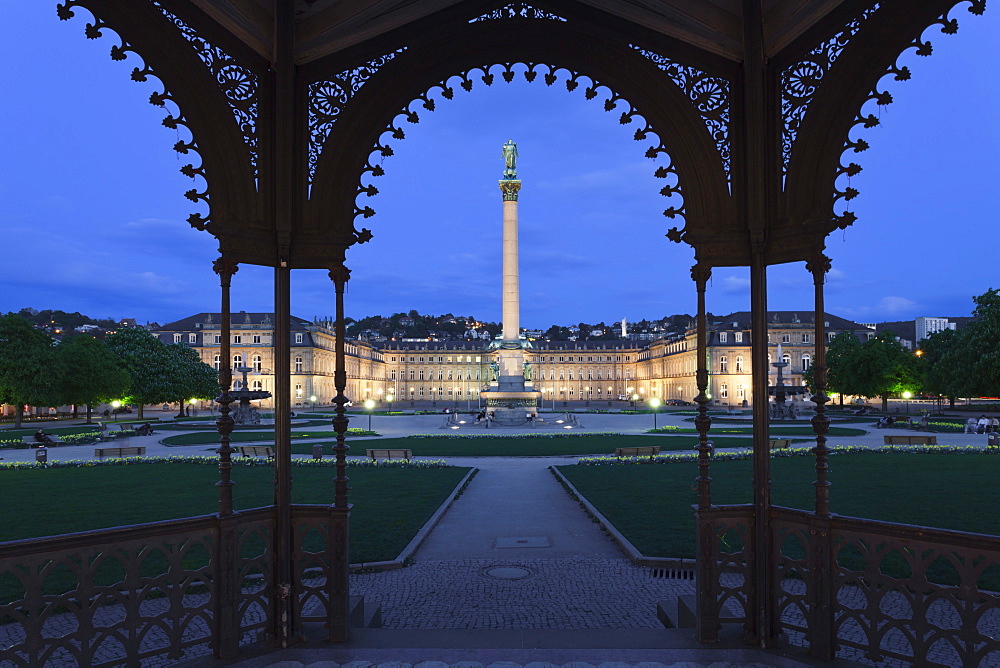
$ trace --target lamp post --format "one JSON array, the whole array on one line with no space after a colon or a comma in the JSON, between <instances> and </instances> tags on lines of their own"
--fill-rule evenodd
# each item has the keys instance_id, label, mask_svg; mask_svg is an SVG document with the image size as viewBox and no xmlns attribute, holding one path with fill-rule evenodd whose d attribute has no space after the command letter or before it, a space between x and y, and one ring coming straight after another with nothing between
<instances>
[{"instance_id":1,"label":"lamp post","mask_svg":"<svg viewBox=\"0 0 1000 668\"><path fill-rule=\"evenodd\" d=\"M315 395L310 396L310 398L312 405L311 412L315 412L315 410L317 398Z\"/></svg>"},{"instance_id":2,"label":"lamp post","mask_svg":"<svg viewBox=\"0 0 1000 668\"><path fill-rule=\"evenodd\" d=\"M639 394L632 394L631 399L631 407L634 409L639 398Z\"/></svg>"},{"instance_id":3,"label":"lamp post","mask_svg":"<svg viewBox=\"0 0 1000 668\"><path fill-rule=\"evenodd\" d=\"M368 411L368 431L371 432L371 424L372 412L371 412L375 405L375 401L369 399L364 402L365 407Z\"/></svg>"},{"instance_id":4,"label":"lamp post","mask_svg":"<svg viewBox=\"0 0 1000 668\"><path fill-rule=\"evenodd\" d=\"M193 399L190 399L188 403L189 403L188 415L190 416L194 413L197 400L196 398L191 398Z\"/></svg>"},{"instance_id":5,"label":"lamp post","mask_svg":"<svg viewBox=\"0 0 1000 668\"><path fill-rule=\"evenodd\" d=\"M906 414L909 415L909 400L912 396L912 393L909 391L905 391L902 393L902 397L906 400Z\"/></svg>"},{"instance_id":6,"label":"lamp post","mask_svg":"<svg viewBox=\"0 0 1000 668\"><path fill-rule=\"evenodd\" d=\"M111 402L111 404L113 413L115 418L115 422L119 421L118 420L118 410L122 404L120 400L115 400Z\"/></svg>"},{"instance_id":7,"label":"lamp post","mask_svg":"<svg viewBox=\"0 0 1000 668\"><path fill-rule=\"evenodd\" d=\"M653 410L654 422L654 431L657 427L657 410L661 403L660 398L651 398L649 403Z\"/></svg>"}]
</instances>

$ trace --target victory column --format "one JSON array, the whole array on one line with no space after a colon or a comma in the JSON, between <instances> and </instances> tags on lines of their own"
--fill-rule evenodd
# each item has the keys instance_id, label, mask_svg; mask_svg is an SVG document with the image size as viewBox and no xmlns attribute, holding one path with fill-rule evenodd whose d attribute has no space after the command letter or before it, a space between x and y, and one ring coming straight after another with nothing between
<instances>
[{"instance_id":1,"label":"victory column","mask_svg":"<svg viewBox=\"0 0 1000 668\"><path fill-rule=\"evenodd\" d=\"M497 424L520 425L537 414L539 392L533 390L530 365L526 364L523 349L530 344L520 336L519 317L518 206L518 196L521 185L516 172L518 152L514 140L509 140L502 146L502 156L505 162L503 177L499 182L503 200L503 268L502 291L502 334L491 346L496 349L492 366L494 377L487 390L481 393L487 408Z\"/></svg>"}]
</instances>

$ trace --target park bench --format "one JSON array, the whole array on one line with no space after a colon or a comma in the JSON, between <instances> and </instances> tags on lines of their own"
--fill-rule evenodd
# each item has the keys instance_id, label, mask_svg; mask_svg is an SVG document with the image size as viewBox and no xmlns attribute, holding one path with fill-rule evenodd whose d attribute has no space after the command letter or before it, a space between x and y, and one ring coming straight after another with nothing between
<instances>
[{"instance_id":1,"label":"park bench","mask_svg":"<svg viewBox=\"0 0 1000 668\"><path fill-rule=\"evenodd\" d=\"M887 435L883 437L885 445L937 445L937 437L924 435L919 436L897 435Z\"/></svg>"},{"instance_id":2,"label":"park bench","mask_svg":"<svg viewBox=\"0 0 1000 668\"><path fill-rule=\"evenodd\" d=\"M145 455L146 450L145 446L125 446L121 447L105 447L95 448L94 456L102 459L105 457L121 457Z\"/></svg>"},{"instance_id":3,"label":"park bench","mask_svg":"<svg viewBox=\"0 0 1000 668\"><path fill-rule=\"evenodd\" d=\"M1000 433L996 432L988 434L987 447L993 447L1000 446Z\"/></svg>"},{"instance_id":4,"label":"park bench","mask_svg":"<svg viewBox=\"0 0 1000 668\"><path fill-rule=\"evenodd\" d=\"M40 443L34 439L34 435L22 437L22 442L33 447L44 445L57 445L64 443L58 435L48 435L52 442L53 443Z\"/></svg>"},{"instance_id":5,"label":"park bench","mask_svg":"<svg viewBox=\"0 0 1000 668\"><path fill-rule=\"evenodd\" d=\"M376 461L378 459L404 459L408 461L412 458L412 451L409 449L393 449L366 449L366 454L372 461Z\"/></svg>"},{"instance_id":6,"label":"park bench","mask_svg":"<svg viewBox=\"0 0 1000 668\"><path fill-rule=\"evenodd\" d=\"M792 440L790 439L769 439L769 450L780 449L786 449L790 447Z\"/></svg>"},{"instance_id":7,"label":"park bench","mask_svg":"<svg viewBox=\"0 0 1000 668\"><path fill-rule=\"evenodd\" d=\"M648 456L651 459L660 452L660 446L635 446L633 447L620 447L615 449L615 456L619 458L627 456L644 457Z\"/></svg>"},{"instance_id":8,"label":"park bench","mask_svg":"<svg viewBox=\"0 0 1000 668\"><path fill-rule=\"evenodd\" d=\"M257 446L249 445L247 446L237 446L237 450L242 457L254 456L258 457L263 456L269 459L274 459L274 452L272 448L268 446Z\"/></svg>"}]
</instances>

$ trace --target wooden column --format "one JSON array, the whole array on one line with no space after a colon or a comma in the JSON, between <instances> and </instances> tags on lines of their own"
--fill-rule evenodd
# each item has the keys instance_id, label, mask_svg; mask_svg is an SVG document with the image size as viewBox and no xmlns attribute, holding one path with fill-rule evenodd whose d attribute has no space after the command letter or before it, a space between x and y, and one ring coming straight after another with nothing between
<instances>
[{"instance_id":1,"label":"wooden column","mask_svg":"<svg viewBox=\"0 0 1000 668\"><path fill-rule=\"evenodd\" d=\"M348 508L347 494L349 479L346 474L346 454L350 449L346 442L346 437L349 421L346 415L346 405L349 400L345 393L347 377L345 347L346 329L344 319L344 292L351 273L347 266L339 265L330 270L329 275L334 284L336 292L335 353L335 383L336 395L334 399L336 406L333 426L336 433L336 443L334 450L336 459L335 496L335 508Z\"/></svg>"},{"instance_id":2,"label":"wooden column","mask_svg":"<svg viewBox=\"0 0 1000 668\"><path fill-rule=\"evenodd\" d=\"M219 385L221 393L217 400L220 407L220 415L216 422L220 437L219 458L218 504L218 528L215 549L216 596L213 616L215 641L213 651L217 659L232 659L238 655L241 636L239 615L240 557L237 547L236 520L233 514L232 448L229 441L235 422L230 414L232 374L231 347L231 311L230 296L231 278L238 270L238 266L224 255L213 263L213 269L220 276L221 292L221 301Z\"/></svg>"},{"instance_id":3,"label":"wooden column","mask_svg":"<svg viewBox=\"0 0 1000 668\"><path fill-rule=\"evenodd\" d=\"M329 600L327 619L328 638L331 642L348 640L349 630L348 618L349 594L349 519L351 506L348 501L349 479L346 473L346 455L351 448L345 443L349 420L346 414L346 406L349 400L346 394L346 329L344 317L344 294L351 271L341 264L332 268L329 275L334 284L336 294L335 351L335 414L333 425L336 435L336 444L334 448L336 475L334 479L334 506L331 510L330 540L328 549L330 553L330 570L327 584Z\"/></svg>"},{"instance_id":4,"label":"wooden column","mask_svg":"<svg viewBox=\"0 0 1000 668\"><path fill-rule=\"evenodd\" d=\"M828 473L828 449L826 444L829 424L825 406L829 399L826 394L827 369L826 360L826 348L827 340L824 289L825 278L830 269L830 260L820 253L805 266L813 276L815 290L814 329L815 345L812 387L814 391L815 413L812 422L817 444L812 451L815 456L816 479L814 483L815 491L815 511L810 523L808 567L810 582L808 637L810 655L823 660L835 659L836 629L834 614L834 553L830 530L830 505Z\"/></svg>"},{"instance_id":5,"label":"wooden column","mask_svg":"<svg viewBox=\"0 0 1000 668\"><path fill-rule=\"evenodd\" d=\"M750 608L746 625L747 641L765 648L777 647L774 581L774 558L771 541L771 490L768 416L767 303L766 277L768 260L769 228L774 216L775 200L781 186L780 110L774 101L780 100L775 82L776 77L770 73L765 54L763 0L743 0L743 36L744 56L738 106L741 112L739 128L739 149L741 172L742 207L751 251L751 341L754 433L753 438L753 489L754 523L747 589Z\"/></svg>"},{"instance_id":6,"label":"wooden column","mask_svg":"<svg viewBox=\"0 0 1000 668\"><path fill-rule=\"evenodd\" d=\"M213 263L213 269L220 276L221 292L220 352L219 383L221 393L217 400L220 406L220 415L216 422L220 436L219 461L219 473L220 479L217 483L219 494L219 513L222 517L233 513L231 470L232 466L230 436L234 426L234 421L230 414L230 405L234 400L230 393L232 381L231 338L231 309L230 298L231 278L238 270L238 265L222 256Z\"/></svg>"},{"instance_id":7,"label":"wooden column","mask_svg":"<svg viewBox=\"0 0 1000 668\"><path fill-rule=\"evenodd\" d=\"M277 0L274 8L273 25L274 43L267 99L270 123L266 129L270 153L265 181L271 193L271 214L276 231L274 267L274 378L275 433L274 520L272 586L268 641L279 647L286 647L299 641L294 570L294 539L291 518L291 462L290 295L289 239L287 230L292 229L299 214L300 175L303 171L300 145L301 123L296 83L297 73L294 59L295 45L295 0Z\"/></svg>"},{"instance_id":8,"label":"wooden column","mask_svg":"<svg viewBox=\"0 0 1000 668\"><path fill-rule=\"evenodd\" d=\"M718 643L719 624L717 551L716 532L710 518L703 517L702 512L711 508L709 466L713 445L707 438L712 419L708 415L708 378L707 315L705 297L707 282L711 276L711 268L699 263L692 268L691 274L696 284L697 295L696 352L697 358L696 379L698 394L695 399L698 406L695 424L698 434L698 476L696 481L698 496L696 515L697 556L696 563L696 635L699 643Z\"/></svg>"}]
</instances>

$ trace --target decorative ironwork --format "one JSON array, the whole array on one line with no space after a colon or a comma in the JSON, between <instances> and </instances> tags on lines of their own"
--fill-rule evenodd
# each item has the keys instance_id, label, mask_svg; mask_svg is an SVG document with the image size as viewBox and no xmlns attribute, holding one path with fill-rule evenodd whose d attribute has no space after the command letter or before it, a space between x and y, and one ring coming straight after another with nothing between
<instances>
[{"instance_id":1,"label":"decorative ironwork","mask_svg":"<svg viewBox=\"0 0 1000 668\"><path fill-rule=\"evenodd\" d=\"M85 34L88 39L97 39L103 37L103 31L110 28L85 5L82 0L67 0L57 6L57 14L60 20L68 20L75 17L75 9L81 7L91 12L95 22L86 24ZM188 121L179 110L176 114L171 113L161 122L165 127L176 130L183 126L192 137L188 142L180 138L173 147L176 153L186 155L193 152L200 157L198 145L191 132ZM110 56L113 61L125 61L130 53L142 60L141 55L126 41L117 35L121 44L111 47ZM149 101L151 105L166 109L168 101L180 109L176 102L164 86L164 90L150 95ZM148 82L150 76L156 76L154 71L143 61L143 66L132 68L131 80L140 83ZM190 178L200 177L208 183L203 165L186 164L180 168L181 173ZM196 229L203 231L209 227L211 219L199 213L193 213L187 219L190 225ZM207 187L203 193L194 188L184 193L185 197L195 203L202 201L210 208L210 199Z\"/></svg>"},{"instance_id":2,"label":"decorative ironwork","mask_svg":"<svg viewBox=\"0 0 1000 668\"><path fill-rule=\"evenodd\" d=\"M308 107L310 136L308 160L308 172L310 182L314 176L318 161L323 151L325 143L344 108L365 83L384 65L407 48L403 47L367 62L350 70L343 71L331 79L310 84L308 88ZM369 195L377 194L377 189Z\"/></svg>"},{"instance_id":3,"label":"decorative ironwork","mask_svg":"<svg viewBox=\"0 0 1000 668\"><path fill-rule=\"evenodd\" d=\"M437 100L433 95L436 91L444 100L453 100L457 88L471 92L477 80L488 87L494 84L498 77L510 84L518 74L517 65L524 68L520 73L529 84L540 78L549 87L562 79L567 91L574 92L584 83L583 92L585 99L590 100L606 95L603 104L605 111L617 111L620 103L628 106L619 117L619 124L626 125L639 119L644 125L633 134L634 141L644 141L652 137L659 140L657 144L648 146L645 157L655 160L664 155L670 163L656 167L654 177L667 180L667 184L659 192L667 198L680 197L682 205L669 207L663 212L666 217L683 219L686 213L683 203L683 193L676 168L673 164L665 145L656 132L630 103L603 84L577 72L541 63L504 63L479 66L449 77L433 86L410 102L385 128L370 152L368 160L360 175L357 196L373 197L378 191L373 185L365 183L369 175L376 178L386 174L381 162L394 154L390 141L404 139L403 121L413 124L420 123L420 113L436 111ZM369 218L376 214L373 208L356 203L354 215Z\"/></svg>"},{"instance_id":4,"label":"decorative ironwork","mask_svg":"<svg viewBox=\"0 0 1000 668\"><path fill-rule=\"evenodd\" d=\"M259 83L257 75L252 71L239 63L222 49L210 43L195 30L165 8L156 0L152 0L152 4L176 27L184 39L191 43L198 57L206 66L219 86L228 103L250 153L250 160L255 174L257 173L258 153L258 97Z\"/></svg>"},{"instance_id":5,"label":"decorative ironwork","mask_svg":"<svg viewBox=\"0 0 1000 668\"><path fill-rule=\"evenodd\" d=\"M632 44L630 46L666 73L692 103L704 122L709 133L716 145L727 179L731 180L731 144L729 139L731 98L730 93L730 82L725 78L713 76L692 66L682 65L664 56Z\"/></svg>"},{"instance_id":6,"label":"decorative ironwork","mask_svg":"<svg viewBox=\"0 0 1000 668\"><path fill-rule=\"evenodd\" d=\"M861 153L869 148L869 144L863 139L852 139L851 134L855 127L872 128L880 124L880 120L875 114L864 114L864 107L873 100L879 109L893 103L892 94L880 89L881 81L886 76L891 76L894 81L905 81L910 79L911 73L907 66L899 64L899 58L912 48L916 55L926 57L932 55L933 49L930 40L924 40L922 34L910 43L899 55L894 63L885 72L876 86L864 100L853 121L844 144L843 153ZM832 220L835 229L844 229L853 224L857 216L849 210L837 211L837 205L842 199L845 203L855 198L859 193L851 184L850 179L862 171L861 166L853 162L844 165L842 159L836 170L835 184L839 184L841 178L846 176L846 182L843 186L835 185L832 206L834 210ZM962 2L957 2L954 6L925 28L925 32L936 25L940 26L940 32L948 35L958 33L958 20L950 17L951 10ZM968 12L974 15L982 15L985 10L985 0L962 0L969 3Z\"/></svg>"},{"instance_id":7,"label":"decorative ironwork","mask_svg":"<svg viewBox=\"0 0 1000 668\"><path fill-rule=\"evenodd\" d=\"M879 9L880 5L875 4L847 23L842 30L810 51L802 60L786 68L781 74L781 102L783 123L782 142L782 159L783 171L787 171L795 138L817 89L825 76L849 42L867 20Z\"/></svg>"},{"instance_id":8,"label":"decorative ironwork","mask_svg":"<svg viewBox=\"0 0 1000 668\"><path fill-rule=\"evenodd\" d=\"M771 552L775 555L778 587L760 594L773 596L778 623L793 645L806 646L814 657L867 661L891 661L911 665L991 665L1000 658L1000 537L836 516L824 518L802 510L773 507L772 512L773 540ZM752 506L724 506L698 511L699 549L711 548L697 557L709 560L716 584L700 590L699 639L716 637L726 602L747 610L758 604L752 591L743 587L753 569L745 538L752 533Z\"/></svg>"},{"instance_id":9,"label":"decorative ironwork","mask_svg":"<svg viewBox=\"0 0 1000 668\"><path fill-rule=\"evenodd\" d=\"M520 2L514 2L470 20L469 23L480 22L490 20L523 19L533 19L540 20L544 19L565 22L568 20L558 15L532 6L526 3Z\"/></svg>"},{"instance_id":10,"label":"decorative ironwork","mask_svg":"<svg viewBox=\"0 0 1000 668\"><path fill-rule=\"evenodd\" d=\"M76 665L140 665L152 660L176 662L204 656L228 642L235 648L255 640L255 630L262 627L266 608L268 564L271 560L268 510L254 510L226 518L204 517L0 544L0 581L5 592L0 602L0 665L40 666L61 663ZM220 533L227 522L235 534L234 547L220 562ZM231 616L231 637L219 638L220 615ZM231 596L224 595L225 582L232 586ZM228 598L232 606L220 604Z\"/></svg>"}]
</instances>

